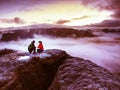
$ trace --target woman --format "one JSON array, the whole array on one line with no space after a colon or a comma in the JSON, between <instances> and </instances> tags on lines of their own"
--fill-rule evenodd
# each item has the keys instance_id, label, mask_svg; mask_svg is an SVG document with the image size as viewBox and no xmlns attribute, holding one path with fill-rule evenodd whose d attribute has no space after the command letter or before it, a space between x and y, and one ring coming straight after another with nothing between
<instances>
[{"instance_id":1,"label":"woman","mask_svg":"<svg viewBox=\"0 0 120 90\"><path fill-rule=\"evenodd\" d=\"M39 53L43 51L44 49L42 42L43 41L39 41L39 43L37 51Z\"/></svg>"}]
</instances>

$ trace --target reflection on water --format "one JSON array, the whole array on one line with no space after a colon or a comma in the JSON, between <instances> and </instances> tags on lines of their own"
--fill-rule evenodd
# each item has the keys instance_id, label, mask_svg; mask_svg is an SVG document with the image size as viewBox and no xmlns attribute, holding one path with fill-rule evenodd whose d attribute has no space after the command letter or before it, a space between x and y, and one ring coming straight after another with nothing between
<instances>
[{"instance_id":1,"label":"reflection on water","mask_svg":"<svg viewBox=\"0 0 120 90\"><path fill-rule=\"evenodd\" d=\"M64 50L68 53L73 56L81 57L85 59L88 59L95 63L104 67L112 71L118 71L120 67L120 49L120 35L118 34L107 34L100 37L88 38L69 39L71 38L51 38L47 37L39 36L36 35L33 39L29 39L16 41L12 41L8 43L1 43L1 45L0 49L3 48L9 48L18 50L22 51L27 52L27 47L32 40L34 40L36 41L35 45L37 46L39 40L43 41L44 48L47 49L60 49ZM26 58L28 58L27 56Z\"/></svg>"}]
</instances>

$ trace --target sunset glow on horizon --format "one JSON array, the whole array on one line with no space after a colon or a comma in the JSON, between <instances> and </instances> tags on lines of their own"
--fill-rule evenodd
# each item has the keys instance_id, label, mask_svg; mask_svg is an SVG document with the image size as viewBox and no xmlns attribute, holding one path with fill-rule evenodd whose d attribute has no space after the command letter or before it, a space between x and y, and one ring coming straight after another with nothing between
<instances>
[{"instance_id":1,"label":"sunset glow on horizon","mask_svg":"<svg viewBox=\"0 0 120 90\"><path fill-rule=\"evenodd\" d=\"M51 2L46 0L46 2L42 2L42 1L38 3L37 2L32 4L32 0L29 0L28 6L24 5L25 2L21 1L21 4L20 1L16 2L19 5L15 5L14 2L16 0L12 0L14 1L9 4L7 3L9 2L3 2L2 7L1 5L2 9L4 6L4 11L2 10L3 13L2 14L0 17L0 27L10 27L21 26L35 24L42 24L42 23L62 25L73 26L79 26L88 25L92 24L99 23L105 20L109 20L113 18L112 16L113 12L114 11L104 10L98 10L98 9L94 7L89 5L85 5L79 2L83 0L74 0L76 1L70 0L60 1L56 2L52 0ZM17 16L18 20L19 21L14 20ZM10 8L7 7L11 6ZM9 11L7 13L7 10ZM35 0L37 1L39 0Z\"/></svg>"}]
</instances>

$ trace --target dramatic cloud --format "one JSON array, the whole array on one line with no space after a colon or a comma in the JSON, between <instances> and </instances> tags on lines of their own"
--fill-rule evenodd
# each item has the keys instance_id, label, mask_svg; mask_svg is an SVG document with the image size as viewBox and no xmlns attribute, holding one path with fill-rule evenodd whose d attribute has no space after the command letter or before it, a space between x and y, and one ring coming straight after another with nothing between
<instances>
[{"instance_id":1,"label":"dramatic cloud","mask_svg":"<svg viewBox=\"0 0 120 90\"><path fill-rule=\"evenodd\" d=\"M120 18L120 0L80 0L80 2L84 5L91 6L100 10L107 10L115 12L114 13L112 16L116 18Z\"/></svg>"},{"instance_id":2,"label":"dramatic cloud","mask_svg":"<svg viewBox=\"0 0 120 90\"><path fill-rule=\"evenodd\" d=\"M120 27L120 20L106 20L100 23L93 24L89 25L85 25L85 26L90 27Z\"/></svg>"},{"instance_id":3,"label":"dramatic cloud","mask_svg":"<svg viewBox=\"0 0 120 90\"><path fill-rule=\"evenodd\" d=\"M58 24L63 24L71 21L67 20L59 20L55 23Z\"/></svg>"},{"instance_id":4,"label":"dramatic cloud","mask_svg":"<svg viewBox=\"0 0 120 90\"><path fill-rule=\"evenodd\" d=\"M77 18L73 18L69 20L59 20L56 22L54 23L59 24L63 24L77 20L79 20L89 18L94 16L84 16Z\"/></svg>"},{"instance_id":5,"label":"dramatic cloud","mask_svg":"<svg viewBox=\"0 0 120 90\"><path fill-rule=\"evenodd\" d=\"M17 7L21 6L19 7L30 7L33 6L31 7L38 5L42 5L46 4L49 5L50 3L57 2L57 0L56 1L54 0L6 0L8 1L4 0L0 0L0 6L8 6L6 5L11 6L12 6L12 5ZM59 1L60 0L58 0L58 1Z\"/></svg>"},{"instance_id":6,"label":"dramatic cloud","mask_svg":"<svg viewBox=\"0 0 120 90\"><path fill-rule=\"evenodd\" d=\"M21 18L25 21L30 24L31 22L44 23L48 23L47 20L51 20L49 23L53 23L59 24L65 24L69 23L69 25L78 25L82 22L82 25L84 24L85 26L86 22L91 22L87 24L93 23L99 23L95 21L99 21L111 19L111 20L107 21L108 22L101 22L109 26L108 23L113 25L115 26L114 24L118 25L118 23L116 23L116 21L112 20L113 19L118 19L117 21L119 21L120 15L120 0L0 0L0 18L8 18L8 19L0 19L0 22L4 23L8 23L19 24L24 23L23 20L19 19ZM16 17L17 18L12 19L9 18L14 18L12 17ZM83 23L82 20L83 20L84 20ZM94 21L92 22L89 21ZM111 14L111 18L110 16ZM95 15L97 16L94 16ZM54 20L55 19L57 20ZM57 22L54 22L55 21ZM53 20L53 22L52 21Z\"/></svg>"},{"instance_id":7,"label":"dramatic cloud","mask_svg":"<svg viewBox=\"0 0 120 90\"><path fill-rule=\"evenodd\" d=\"M25 11L28 7L30 11L30 7L33 7L34 9L34 6L51 5L50 4L62 2L76 2L80 3L79 2L83 5L92 7L96 8L100 10L109 10L114 12L115 13L111 16L118 18L120 18L120 0L6 0L8 1L4 0L0 0L0 8L4 9L9 7L10 5L10 8L14 6L19 9L25 9Z\"/></svg>"},{"instance_id":8,"label":"dramatic cloud","mask_svg":"<svg viewBox=\"0 0 120 90\"><path fill-rule=\"evenodd\" d=\"M120 0L112 0L111 5L111 9L115 11L115 14L112 16L119 18L120 18Z\"/></svg>"},{"instance_id":9,"label":"dramatic cloud","mask_svg":"<svg viewBox=\"0 0 120 90\"><path fill-rule=\"evenodd\" d=\"M24 21L18 17L16 17L12 19L0 19L0 22L3 23L10 23L23 24L24 22Z\"/></svg>"}]
</instances>

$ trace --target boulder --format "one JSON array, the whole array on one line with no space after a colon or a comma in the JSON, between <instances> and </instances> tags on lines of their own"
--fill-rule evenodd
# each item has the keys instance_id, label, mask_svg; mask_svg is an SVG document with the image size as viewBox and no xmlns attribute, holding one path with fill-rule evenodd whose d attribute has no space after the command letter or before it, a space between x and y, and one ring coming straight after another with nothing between
<instances>
[{"instance_id":1,"label":"boulder","mask_svg":"<svg viewBox=\"0 0 120 90\"><path fill-rule=\"evenodd\" d=\"M12 75L7 79L8 75L7 77L6 75L6 81L3 82L0 87L0 90L120 90L120 77L117 77L119 76L113 74L109 71L104 68L93 63L89 60L86 60L81 58L73 57L69 55L64 51L56 49L48 49L50 50L46 50L39 54L35 55L34 55L30 58L24 61L20 61L16 59L16 60L14 61L18 63L10 63L12 64L7 66L15 66L11 68L12 72ZM27 55L25 54L20 54L23 55ZM2 74L1 71L0 74Z\"/></svg>"},{"instance_id":2,"label":"boulder","mask_svg":"<svg viewBox=\"0 0 120 90\"><path fill-rule=\"evenodd\" d=\"M66 52L64 51L52 49L53 50L47 50L42 52L41 54L32 56L32 58L26 62L23 62L25 63L20 65L16 68L15 69L13 73L14 73L13 79L12 77L11 80L7 80L9 81L0 88L3 90L47 90L48 88L51 84L54 78L58 68L68 56Z\"/></svg>"},{"instance_id":3,"label":"boulder","mask_svg":"<svg viewBox=\"0 0 120 90\"><path fill-rule=\"evenodd\" d=\"M120 78L117 76L113 74L104 68L97 65L88 60L85 60L81 58L69 58L68 60L67 58L59 68L54 80L52 84L49 88L49 90L120 90Z\"/></svg>"}]
</instances>

